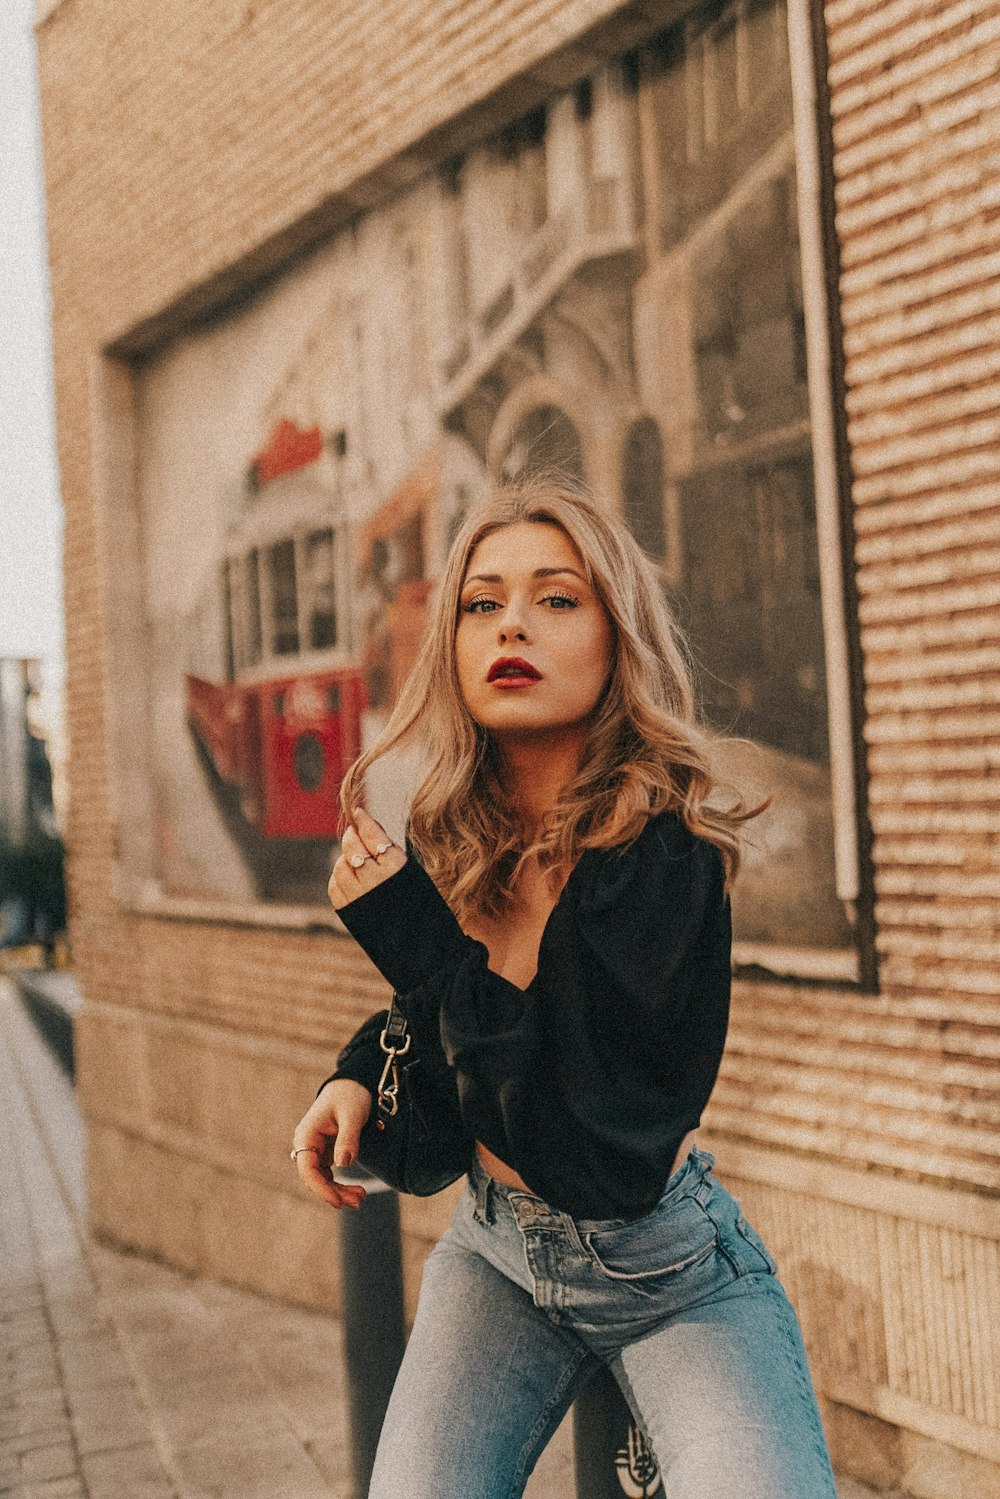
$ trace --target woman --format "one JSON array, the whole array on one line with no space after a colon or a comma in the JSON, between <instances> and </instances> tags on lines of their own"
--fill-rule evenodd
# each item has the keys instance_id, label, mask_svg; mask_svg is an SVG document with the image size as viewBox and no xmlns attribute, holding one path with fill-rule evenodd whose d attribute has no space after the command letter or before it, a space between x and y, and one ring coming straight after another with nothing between
<instances>
[{"instance_id":1,"label":"woman","mask_svg":"<svg viewBox=\"0 0 1000 1499\"><path fill-rule=\"evenodd\" d=\"M466 1192L426 1265L415 1323L384 1423L370 1490L373 1499L507 1499L520 1494L538 1456L581 1387L602 1364L611 1369L656 1452L669 1499L835 1499L835 1486L797 1320L766 1247L711 1170L715 1159L693 1143L718 1070L728 1021L731 934L728 890L738 866L740 826L762 809L708 802L715 785L680 642L650 565L624 526L565 483L539 480L501 490L466 521L450 551L429 635L382 739L353 766L342 788L347 827L328 891L345 924L395 989L422 1051L452 1070L471 1148ZM361 1048L348 1046L295 1132L296 1163L305 1185L334 1207L358 1207L364 1191L333 1176L353 1161L373 1100ZM359 804L364 773L376 757L407 741L426 747L430 766L412 802L406 851Z\"/></svg>"}]
</instances>

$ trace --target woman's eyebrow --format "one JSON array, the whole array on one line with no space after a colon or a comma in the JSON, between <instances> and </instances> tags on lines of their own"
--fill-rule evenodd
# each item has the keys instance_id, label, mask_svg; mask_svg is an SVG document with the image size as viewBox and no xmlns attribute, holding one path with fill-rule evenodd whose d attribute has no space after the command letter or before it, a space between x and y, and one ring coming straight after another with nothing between
<instances>
[{"instance_id":1,"label":"woman's eyebrow","mask_svg":"<svg viewBox=\"0 0 1000 1499\"><path fill-rule=\"evenodd\" d=\"M585 577L572 567L553 567L547 568L543 567L533 570L532 578L540 578L563 574L569 574L578 578L581 582L586 583ZM481 581L489 583L503 583L503 576L498 574L476 574L466 578L466 584L476 581Z\"/></svg>"}]
</instances>

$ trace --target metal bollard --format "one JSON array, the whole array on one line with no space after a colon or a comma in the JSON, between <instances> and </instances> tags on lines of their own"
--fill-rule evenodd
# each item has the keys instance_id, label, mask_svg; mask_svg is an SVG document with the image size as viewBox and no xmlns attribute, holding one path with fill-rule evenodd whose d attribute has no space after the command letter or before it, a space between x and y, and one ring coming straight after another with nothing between
<instances>
[{"instance_id":1,"label":"metal bollard","mask_svg":"<svg viewBox=\"0 0 1000 1499\"><path fill-rule=\"evenodd\" d=\"M353 1484L353 1499L365 1499L369 1488L374 1457L388 1402L405 1346L400 1227L397 1193L357 1166L349 1170L337 1170L337 1180L361 1183L367 1191L359 1210L344 1209L339 1212L344 1342L348 1392Z\"/></svg>"},{"instance_id":2,"label":"metal bollard","mask_svg":"<svg viewBox=\"0 0 1000 1499\"><path fill-rule=\"evenodd\" d=\"M663 1496L662 1482L655 1456L636 1422L624 1397L610 1372L602 1369L577 1398L573 1410L573 1430L577 1499L620 1499L623 1494L632 1499L651 1499L655 1495Z\"/></svg>"}]
</instances>

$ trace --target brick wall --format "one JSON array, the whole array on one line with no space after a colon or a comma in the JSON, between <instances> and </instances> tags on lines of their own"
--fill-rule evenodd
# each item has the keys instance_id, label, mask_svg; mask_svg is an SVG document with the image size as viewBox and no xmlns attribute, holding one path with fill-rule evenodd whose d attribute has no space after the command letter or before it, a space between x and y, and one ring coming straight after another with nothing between
<instances>
[{"instance_id":1,"label":"brick wall","mask_svg":"<svg viewBox=\"0 0 1000 1499\"><path fill-rule=\"evenodd\" d=\"M843 318L866 700L883 1004L874 1021L882 1026L883 1086L925 1127L911 1132L944 1175L948 1156L963 1160L956 1173L996 1189L1000 1123L994 1086L1000 1051L1000 835L997 733L1000 722L1000 497L996 453L1000 427L1000 245L997 141L1000 128L1000 6L995 4L869 3L840 0L827 8Z\"/></svg>"}]
</instances>

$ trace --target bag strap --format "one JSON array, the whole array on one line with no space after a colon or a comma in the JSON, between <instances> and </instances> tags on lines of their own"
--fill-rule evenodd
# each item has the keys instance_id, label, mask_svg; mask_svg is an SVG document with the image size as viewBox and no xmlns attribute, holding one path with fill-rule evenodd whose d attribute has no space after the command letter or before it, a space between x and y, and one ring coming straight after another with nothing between
<instances>
[{"instance_id":1,"label":"bag strap","mask_svg":"<svg viewBox=\"0 0 1000 1499\"><path fill-rule=\"evenodd\" d=\"M394 992L392 998L391 1007L380 1038L380 1043L384 1051L389 1049L387 1042L398 1047L401 1053L406 1050L409 1044L408 1023L398 1004L398 995Z\"/></svg>"},{"instance_id":2,"label":"bag strap","mask_svg":"<svg viewBox=\"0 0 1000 1499\"><path fill-rule=\"evenodd\" d=\"M377 1088L376 1105L381 1113L390 1117L394 1116L398 1110L399 1076L395 1058L405 1055L409 1051L412 1039L406 1018L399 1007L397 996L394 991L390 1012L380 1036L380 1047L388 1054Z\"/></svg>"}]
</instances>

